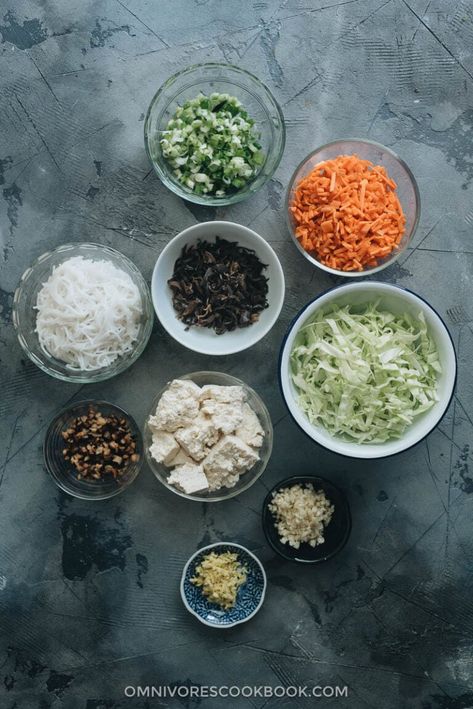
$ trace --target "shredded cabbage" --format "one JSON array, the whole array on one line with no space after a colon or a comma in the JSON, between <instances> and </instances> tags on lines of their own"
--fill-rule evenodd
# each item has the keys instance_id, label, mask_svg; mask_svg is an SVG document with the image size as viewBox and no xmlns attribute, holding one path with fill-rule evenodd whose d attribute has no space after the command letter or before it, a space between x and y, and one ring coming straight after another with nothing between
<instances>
[{"instance_id":1,"label":"shredded cabbage","mask_svg":"<svg viewBox=\"0 0 473 709\"><path fill-rule=\"evenodd\" d=\"M416 318L406 313L399 315L380 309L378 301L359 308L349 305L320 311L302 326L295 339L290 358L291 377L298 394L299 405L313 425L322 425L330 434L361 443L381 443L400 437L417 416L431 408L437 400L437 381L441 368L435 344L430 336L422 311Z\"/></svg>"}]
</instances>

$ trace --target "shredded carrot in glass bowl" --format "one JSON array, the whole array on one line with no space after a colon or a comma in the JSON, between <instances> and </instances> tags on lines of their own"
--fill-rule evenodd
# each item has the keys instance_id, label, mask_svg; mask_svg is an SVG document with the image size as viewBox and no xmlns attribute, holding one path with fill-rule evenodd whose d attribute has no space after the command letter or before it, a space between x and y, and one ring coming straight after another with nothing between
<instances>
[{"instance_id":1,"label":"shredded carrot in glass bowl","mask_svg":"<svg viewBox=\"0 0 473 709\"><path fill-rule=\"evenodd\" d=\"M292 201L289 208L294 222L296 236L303 248L324 265L340 271L359 271L375 266L398 246L405 232L406 219L396 192L397 185L388 175L385 168L355 155L341 155L335 158L318 163L309 174L299 181L294 190Z\"/></svg>"}]
</instances>

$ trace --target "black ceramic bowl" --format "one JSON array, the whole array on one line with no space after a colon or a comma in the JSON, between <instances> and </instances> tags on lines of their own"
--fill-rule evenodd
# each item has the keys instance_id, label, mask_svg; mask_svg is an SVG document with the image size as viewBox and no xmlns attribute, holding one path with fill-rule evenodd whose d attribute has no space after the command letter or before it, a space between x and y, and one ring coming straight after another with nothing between
<instances>
[{"instance_id":1,"label":"black ceramic bowl","mask_svg":"<svg viewBox=\"0 0 473 709\"><path fill-rule=\"evenodd\" d=\"M50 424L46 433L43 450L46 468L53 479L60 488L67 493L77 498L91 500L101 500L109 498L121 492L132 483L140 471L144 456L142 436L138 427L133 418L119 407L105 401L88 400L73 403L58 413ZM134 463L130 463L119 478L115 479L111 476L107 476L98 480L92 480L78 479L75 469L69 462L65 461L62 452L65 445L61 434L68 428L74 419L87 413L90 405L105 415L114 415L125 419L133 437L136 443L136 452L139 456L139 460Z\"/></svg>"},{"instance_id":2,"label":"black ceramic bowl","mask_svg":"<svg viewBox=\"0 0 473 709\"><path fill-rule=\"evenodd\" d=\"M323 478L310 476L294 476L281 481L270 490L265 499L263 505L262 516L263 528L268 542L279 555L288 560L304 563L316 563L328 560L336 554L345 546L351 531L351 516L348 502L344 493L331 482ZM315 547L303 542L298 550L286 543L281 543L275 524L275 517L269 509L273 494L284 488L289 488L296 484L306 484L311 483L316 491L323 490L326 496L334 507L332 519L326 527L324 532L325 542Z\"/></svg>"}]
</instances>

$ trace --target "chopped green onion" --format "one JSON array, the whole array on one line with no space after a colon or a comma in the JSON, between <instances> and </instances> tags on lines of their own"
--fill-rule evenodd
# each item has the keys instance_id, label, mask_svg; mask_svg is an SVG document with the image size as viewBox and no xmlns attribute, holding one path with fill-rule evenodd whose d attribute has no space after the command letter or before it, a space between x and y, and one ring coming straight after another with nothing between
<instances>
[{"instance_id":1,"label":"chopped green onion","mask_svg":"<svg viewBox=\"0 0 473 709\"><path fill-rule=\"evenodd\" d=\"M237 98L228 94L213 93L208 96L201 94L178 107L161 135L160 143L163 155L170 164L177 180L197 194L222 196L241 189L253 178L264 163L265 157L258 140L259 135L255 128L255 121L249 117Z\"/></svg>"}]
</instances>

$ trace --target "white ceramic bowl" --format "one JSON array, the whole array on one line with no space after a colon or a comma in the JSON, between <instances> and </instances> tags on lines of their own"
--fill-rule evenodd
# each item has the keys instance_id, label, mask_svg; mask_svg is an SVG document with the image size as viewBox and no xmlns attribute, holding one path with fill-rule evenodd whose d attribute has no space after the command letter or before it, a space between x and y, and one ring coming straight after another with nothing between
<instances>
[{"instance_id":1,"label":"white ceramic bowl","mask_svg":"<svg viewBox=\"0 0 473 709\"><path fill-rule=\"evenodd\" d=\"M196 352L209 355L227 355L242 351L252 346L261 339L271 330L279 315L284 301L285 283L283 271L277 255L267 241L249 228L232 222L222 221L211 221L197 224L184 230L172 239L163 250L157 261L152 275L151 290L155 312L166 331L179 343ZM167 282L172 277L175 263L185 245L196 243L199 239L214 242L217 236L230 241L237 241L239 245L254 250L261 262L268 265L264 272L268 280L268 306L260 315L258 321L247 327L218 335L210 328L192 326L186 331L186 325L178 318L172 302L172 294Z\"/></svg>"},{"instance_id":2,"label":"white ceramic bowl","mask_svg":"<svg viewBox=\"0 0 473 709\"><path fill-rule=\"evenodd\" d=\"M291 324L281 349L279 374L282 393L290 413L298 425L315 441L324 447L334 452L351 457L363 459L383 458L404 451L420 441L431 432L440 421L448 408L454 391L457 370L456 355L451 337L444 322L433 308L421 297L410 291L394 285L374 282L351 283L334 288L319 295L302 309ZM289 373L289 362L294 340L302 325L312 316L314 312L335 302L340 305L368 303L379 299L380 307L396 313L407 312L417 315L420 311L424 314L427 325L438 349L442 371L438 381L438 393L439 401L428 411L416 418L400 439L396 439L380 444L357 444L332 435L322 427L311 424L299 406L297 400L297 392L291 381Z\"/></svg>"}]
</instances>

